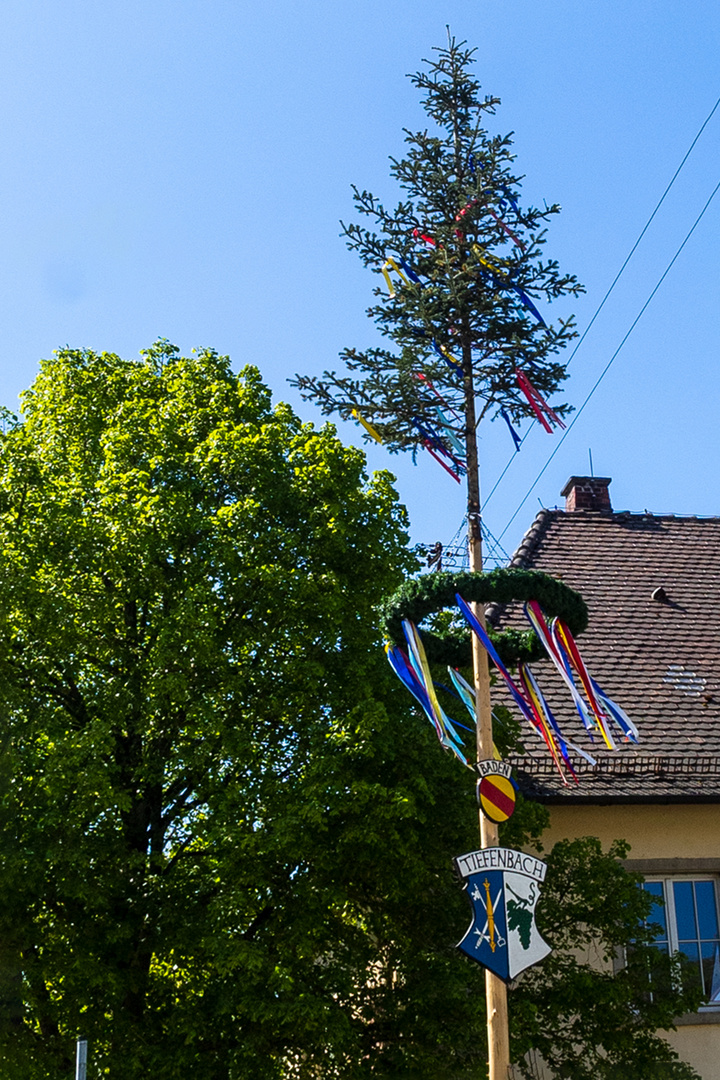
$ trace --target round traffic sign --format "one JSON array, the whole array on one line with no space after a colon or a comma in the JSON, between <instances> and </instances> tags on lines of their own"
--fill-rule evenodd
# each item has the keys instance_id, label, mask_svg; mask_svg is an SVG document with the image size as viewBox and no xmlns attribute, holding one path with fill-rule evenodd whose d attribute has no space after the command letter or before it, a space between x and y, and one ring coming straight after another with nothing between
<instances>
[{"instance_id":1,"label":"round traffic sign","mask_svg":"<svg viewBox=\"0 0 720 1080\"><path fill-rule=\"evenodd\" d=\"M511 780L501 775L491 774L485 776L480 780L478 794L480 805L485 816L494 823L499 824L507 820L514 812L516 799L515 788Z\"/></svg>"}]
</instances>

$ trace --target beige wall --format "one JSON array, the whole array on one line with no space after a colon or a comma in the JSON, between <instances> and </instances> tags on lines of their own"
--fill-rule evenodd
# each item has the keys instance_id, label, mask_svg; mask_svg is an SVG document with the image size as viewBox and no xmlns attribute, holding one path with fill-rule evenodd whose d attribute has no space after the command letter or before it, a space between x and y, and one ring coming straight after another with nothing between
<instances>
[{"instance_id":1,"label":"beige wall","mask_svg":"<svg viewBox=\"0 0 720 1080\"><path fill-rule=\"evenodd\" d=\"M720 1025L714 1023L705 1025L680 1025L675 1032L669 1032L665 1036L670 1044L677 1052L681 1060L691 1064L704 1080L717 1080L720 1076Z\"/></svg>"},{"instance_id":2,"label":"beige wall","mask_svg":"<svg viewBox=\"0 0 720 1080\"><path fill-rule=\"evenodd\" d=\"M556 840L587 835L598 836L606 847L615 838L627 840L631 846L628 860L632 869L642 869L634 864L646 860L668 864L654 867L658 873L720 872L720 805L641 805L628 804L609 806L551 806L551 826L542 838L546 851ZM676 1031L665 1036L684 1061L690 1063L704 1080L720 1080L720 1021L720 1013L702 1013L698 1018L702 1023L688 1023L692 1018L683 1018ZM645 872L652 873L653 867L648 866Z\"/></svg>"},{"instance_id":3,"label":"beige wall","mask_svg":"<svg viewBox=\"0 0 720 1080\"><path fill-rule=\"evenodd\" d=\"M628 859L720 859L720 805L658 805L629 804L608 806L550 806L551 821L550 828L542 837L546 850L558 839L589 835L599 837L605 845L617 838L627 840L632 847Z\"/></svg>"}]
</instances>

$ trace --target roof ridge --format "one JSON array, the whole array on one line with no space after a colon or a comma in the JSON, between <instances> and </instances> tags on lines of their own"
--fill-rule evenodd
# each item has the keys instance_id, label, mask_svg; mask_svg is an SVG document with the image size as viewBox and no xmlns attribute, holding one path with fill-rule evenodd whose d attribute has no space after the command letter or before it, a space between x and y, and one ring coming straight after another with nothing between
<instances>
[{"instance_id":1,"label":"roof ridge","mask_svg":"<svg viewBox=\"0 0 720 1080\"><path fill-rule=\"evenodd\" d=\"M549 521L553 515L560 512L543 508L538 513L532 524L525 534L520 544L509 563L509 568L526 568L532 555L539 544ZM492 602L485 607L485 617L492 625L496 623L507 604L505 603Z\"/></svg>"},{"instance_id":2,"label":"roof ridge","mask_svg":"<svg viewBox=\"0 0 720 1080\"><path fill-rule=\"evenodd\" d=\"M532 524L523 537L510 562L509 567L526 568L531 558L540 542L550 520L554 515L563 511L551 510L542 507Z\"/></svg>"},{"instance_id":3,"label":"roof ridge","mask_svg":"<svg viewBox=\"0 0 720 1080\"><path fill-rule=\"evenodd\" d=\"M720 515L677 514L671 513L657 513L647 510L640 511L628 510L616 510L608 511L580 508L570 512L556 508L553 512L562 515L566 515L573 518L581 515L602 517L650 519L678 521L720 522Z\"/></svg>"}]
</instances>

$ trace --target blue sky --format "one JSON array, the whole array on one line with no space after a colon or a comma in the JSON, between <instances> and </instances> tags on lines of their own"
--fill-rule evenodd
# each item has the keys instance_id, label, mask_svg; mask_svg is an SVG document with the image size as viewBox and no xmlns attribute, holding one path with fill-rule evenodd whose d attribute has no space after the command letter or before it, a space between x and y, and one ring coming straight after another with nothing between
<instances>
[{"instance_id":1,"label":"blue sky","mask_svg":"<svg viewBox=\"0 0 720 1080\"><path fill-rule=\"evenodd\" d=\"M502 98L495 129L513 132L525 199L561 203L546 250L585 284L588 294L572 306L583 331L703 121L720 95L720 5L700 0L684 8L668 0L630 4L470 0L365 0L360 4L268 0L262 7L237 0L63 0L5 0L0 13L0 138L4 151L0 168L0 401L14 409L18 393L33 381L39 359L65 344L133 355L162 335L186 351L204 344L231 355L235 366L257 363L277 397L291 401L306 419L320 419L285 382L290 375L334 366L340 348L372 344L375 331L364 315L375 282L339 239L339 219L351 217L351 182L392 201L387 156L402 153L402 128L425 125L408 73L445 40L445 26L477 48L477 72L485 90ZM720 514L718 401L719 193L576 425L509 527L509 521L559 439L534 429L487 505L486 525L512 551L540 506L556 504L567 476L587 472L590 448L596 474L611 476L615 508L706 515ZM654 287L720 178L720 113L718 109L602 313L573 359L566 397L579 407ZM463 519L460 490L429 457L391 457L374 445L368 448L369 467L395 471L416 541L450 540ZM481 432L482 487L488 494L511 455L510 438L500 422ZM359 443L359 428L341 425L342 438Z\"/></svg>"}]
</instances>

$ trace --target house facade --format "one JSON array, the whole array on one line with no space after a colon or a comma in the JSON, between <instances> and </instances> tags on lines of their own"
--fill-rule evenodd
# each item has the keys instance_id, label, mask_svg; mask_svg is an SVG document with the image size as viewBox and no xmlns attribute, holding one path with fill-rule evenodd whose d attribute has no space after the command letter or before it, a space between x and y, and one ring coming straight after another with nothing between
<instances>
[{"instance_id":1,"label":"house facade","mask_svg":"<svg viewBox=\"0 0 720 1080\"><path fill-rule=\"evenodd\" d=\"M683 951L693 962L706 1002L697 1014L677 1018L677 1030L666 1037L705 1080L720 1077L720 519L613 511L609 478L572 476L563 490L565 508L541 510L509 565L546 571L580 592L588 604L590 625L577 643L592 675L608 695L619 703L640 729L640 744L624 744L615 752L589 745L572 703L552 677L543 678L543 664L533 665L564 732L595 755L596 765L574 758L580 783L565 786L541 743L513 761L524 793L548 806L552 820L547 842L587 835L599 836L606 845L620 837L632 845L627 867L645 875L648 890L666 902L653 921L664 920L665 930L658 947ZM500 626L523 618L513 609L488 613Z\"/></svg>"}]
</instances>

